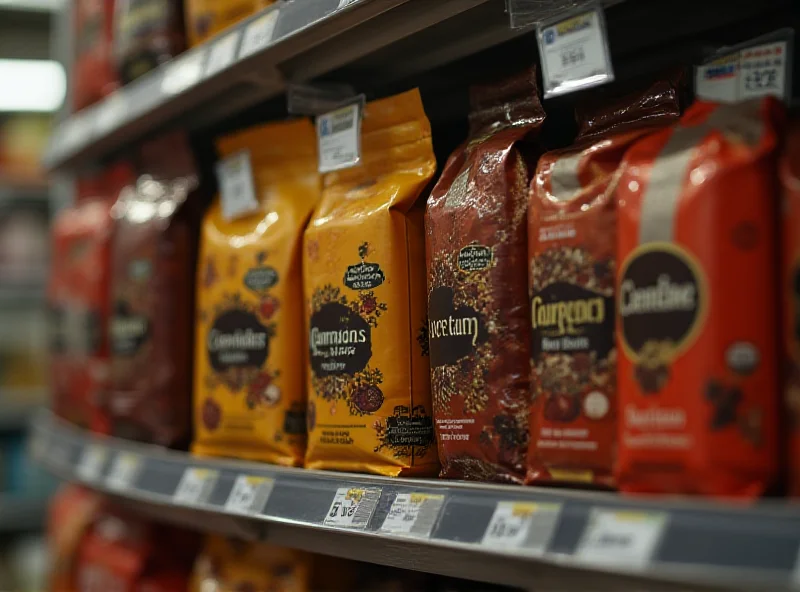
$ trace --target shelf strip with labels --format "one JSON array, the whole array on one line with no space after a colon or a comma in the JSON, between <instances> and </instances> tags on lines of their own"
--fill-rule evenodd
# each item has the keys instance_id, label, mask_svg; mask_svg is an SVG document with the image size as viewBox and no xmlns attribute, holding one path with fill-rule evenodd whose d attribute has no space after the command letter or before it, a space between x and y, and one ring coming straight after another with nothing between
<instances>
[{"instance_id":1,"label":"shelf strip with labels","mask_svg":"<svg viewBox=\"0 0 800 592\"><path fill-rule=\"evenodd\" d=\"M407 567L510 585L525 585L533 574L558 573L559 580L574 585L647 577L653 589L676 589L688 583L775 590L791 589L800 569L800 510L788 503L766 502L751 507L715 504L705 501L667 501L632 499L609 493L388 478L287 468L235 460L194 457L190 454L89 434L42 411L33 424L30 451L37 460L59 476L137 503L157 506L159 519L173 522L180 513L209 512L229 520L250 522L265 539L291 541L293 546L380 563L403 566L405 556L387 552L401 545L426 549L422 552L408 554ZM198 516L191 523L231 535L242 531L219 526L220 522Z\"/></svg>"}]
</instances>

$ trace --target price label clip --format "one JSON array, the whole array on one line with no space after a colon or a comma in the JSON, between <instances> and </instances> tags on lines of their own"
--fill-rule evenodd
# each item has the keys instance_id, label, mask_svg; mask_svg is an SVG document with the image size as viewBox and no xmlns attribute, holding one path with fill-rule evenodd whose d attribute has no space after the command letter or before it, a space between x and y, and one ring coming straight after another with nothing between
<instances>
[{"instance_id":1,"label":"price label clip","mask_svg":"<svg viewBox=\"0 0 800 592\"><path fill-rule=\"evenodd\" d=\"M121 452L116 455L106 480L106 486L112 490L123 490L132 488L141 470L142 464L142 458L135 453Z\"/></svg>"},{"instance_id":2,"label":"price label clip","mask_svg":"<svg viewBox=\"0 0 800 592\"><path fill-rule=\"evenodd\" d=\"M416 493L398 493L381 527L380 532L396 535L426 539L430 537L446 497L440 494Z\"/></svg>"},{"instance_id":3,"label":"price label clip","mask_svg":"<svg viewBox=\"0 0 800 592\"><path fill-rule=\"evenodd\" d=\"M219 188L222 213L223 218L228 221L253 213L259 209L249 150L244 149L217 162L216 171Z\"/></svg>"},{"instance_id":4,"label":"price label clip","mask_svg":"<svg viewBox=\"0 0 800 592\"><path fill-rule=\"evenodd\" d=\"M179 505L194 506L206 504L210 498L219 476L218 471L210 469L190 467L185 470L173 496L174 502Z\"/></svg>"},{"instance_id":5,"label":"price label clip","mask_svg":"<svg viewBox=\"0 0 800 592\"><path fill-rule=\"evenodd\" d=\"M668 514L660 512L624 511L595 508L591 511L588 522L575 553L577 558L588 563L608 565L609 564L631 569L643 569L651 560L668 524Z\"/></svg>"},{"instance_id":6,"label":"price label clip","mask_svg":"<svg viewBox=\"0 0 800 592\"><path fill-rule=\"evenodd\" d=\"M361 161L361 121L365 99L362 94L351 103L317 117L316 124L319 149L319 169L321 173L331 172L348 168L358 165Z\"/></svg>"},{"instance_id":7,"label":"price label clip","mask_svg":"<svg viewBox=\"0 0 800 592\"><path fill-rule=\"evenodd\" d=\"M337 490L323 524L327 526L362 530L367 527L376 507L381 495L381 488L352 488L344 487Z\"/></svg>"},{"instance_id":8,"label":"price label clip","mask_svg":"<svg viewBox=\"0 0 800 592\"><path fill-rule=\"evenodd\" d=\"M485 532L481 544L486 547L505 549L519 549L531 554L539 555L545 553L556 529L561 511L561 504L555 503L523 502L498 502L494 512Z\"/></svg>"},{"instance_id":9,"label":"price label clip","mask_svg":"<svg viewBox=\"0 0 800 592\"><path fill-rule=\"evenodd\" d=\"M260 514L265 508L275 482L272 478L251 476L247 475L238 475L236 479L225 505L225 510L232 513L246 515Z\"/></svg>"},{"instance_id":10,"label":"price label clip","mask_svg":"<svg viewBox=\"0 0 800 592\"><path fill-rule=\"evenodd\" d=\"M239 59L243 59L264 49L271 43L278 18L280 12L276 4L275 7L268 8L266 13L256 18L247 24L245 28L241 45L239 52Z\"/></svg>"},{"instance_id":11,"label":"price label clip","mask_svg":"<svg viewBox=\"0 0 800 592\"><path fill-rule=\"evenodd\" d=\"M82 480L90 483L98 480L109 456L109 452L107 448L97 445L88 445L83 452L77 470L78 475Z\"/></svg>"},{"instance_id":12,"label":"price label clip","mask_svg":"<svg viewBox=\"0 0 800 592\"><path fill-rule=\"evenodd\" d=\"M601 3L595 3L593 6L566 13L537 26L537 38L541 60L545 98L562 95L614 81L614 73L608 43L604 14Z\"/></svg>"}]
</instances>

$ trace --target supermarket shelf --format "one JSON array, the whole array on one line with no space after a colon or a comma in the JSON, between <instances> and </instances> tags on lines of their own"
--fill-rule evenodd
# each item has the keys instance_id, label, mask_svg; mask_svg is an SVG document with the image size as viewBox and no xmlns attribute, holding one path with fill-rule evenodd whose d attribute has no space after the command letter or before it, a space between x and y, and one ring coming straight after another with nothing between
<instances>
[{"instance_id":1,"label":"supermarket shelf","mask_svg":"<svg viewBox=\"0 0 800 592\"><path fill-rule=\"evenodd\" d=\"M0 0L0 11L40 12L45 13L52 13L61 10L64 4L64 0Z\"/></svg>"},{"instance_id":2,"label":"supermarket shelf","mask_svg":"<svg viewBox=\"0 0 800 592\"><path fill-rule=\"evenodd\" d=\"M251 539L262 539L294 547L381 564L510 585L549 590L612 590L629 583L648 590L724 589L787 590L796 582L800 544L800 508L781 502L763 503L751 506L715 504L705 501L631 499L604 493L387 478L286 468L231 460L195 458L187 454L88 434L43 412L35 420L30 444L34 458L58 475L119 497L122 501L158 519ZM339 488L371 489L377 504L361 516L361 530L325 525ZM417 532L408 536L386 533L388 516L400 493L437 495L423 524L413 522ZM513 533L494 533L508 544L484 540L496 522L498 504L507 502L539 505L514 507L532 517L527 534L514 539ZM240 513L231 493L238 478L253 478L254 495ZM504 525L513 528L513 518Z\"/></svg>"},{"instance_id":3,"label":"supermarket shelf","mask_svg":"<svg viewBox=\"0 0 800 592\"><path fill-rule=\"evenodd\" d=\"M47 498L25 498L3 493L0 497L0 535L4 534L35 531L40 530L44 527L48 502Z\"/></svg>"},{"instance_id":4,"label":"supermarket shelf","mask_svg":"<svg viewBox=\"0 0 800 592\"><path fill-rule=\"evenodd\" d=\"M78 168L113 154L156 130L171 126L192 130L201 129L283 92L287 81L304 82L333 71L403 40L415 39L414 43L406 43L397 59L383 60L379 72L382 82L423 71L492 46L521 34L520 30L510 30L502 1L486 0L355 0L340 8L341 0L282 0L213 39L185 53L99 103L66 119L53 133L44 161L51 170ZM542 7L564 5L567 0L547 0ZM452 21L443 31L435 27ZM370 85L377 82L369 72Z\"/></svg>"}]
</instances>

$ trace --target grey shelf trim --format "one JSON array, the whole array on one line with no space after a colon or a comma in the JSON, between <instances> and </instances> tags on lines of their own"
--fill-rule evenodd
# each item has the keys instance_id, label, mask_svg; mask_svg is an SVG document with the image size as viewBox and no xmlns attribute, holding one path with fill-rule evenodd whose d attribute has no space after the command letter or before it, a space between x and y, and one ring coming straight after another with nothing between
<instances>
[{"instance_id":1,"label":"grey shelf trim","mask_svg":"<svg viewBox=\"0 0 800 592\"><path fill-rule=\"evenodd\" d=\"M800 545L800 507L777 501L746 506L695 500L625 498L609 493L390 478L297 469L223 459L197 458L189 454L88 434L42 411L33 422L30 444L33 457L59 476L111 494L158 519L244 538L262 539L297 548L388 565L503 584L552 590L619 589L621 584L639 585L649 590L717 589L790 590L796 580ZM622 563L612 556L601 565L581 557L580 547L598 510L638 516L661 516L665 522L651 554L644 562ZM518 548L491 547L481 543L500 502L555 504L558 509L551 536L545 523L533 522L537 532ZM412 538L381 531L396 496L416 493L444 496L442 505L434 514L429 535ZM376 506L360 531L324 525L339 488L378 489ZM241 476L272 479L272 489L264 505L247 516L225 509L236 479ZM203 490L203 504L181 502L175 498L183 475L196 469L212 471L215 476ZM132 458L137 469L115 484L113 475L121 462Z\"/></svg>"},{"instance_id":2,"label":"grey shelf trim","mask_svg":"<svg viewBox=\"0 0 800 592\"><path fill-rule=\"evenodd\" d=\"M413 56L407 54L395 56L382 72L383 77L395 79L451 61L522 34L509 28L502 3L494 0L357 0L339 9L340 0L282 0L206 42L192 49L96 104L69 117L55 129L44 158L45 165L51 170L79 169L126 147L152 132L173 126L191 130L201 129L285 91L286 80L304 82L351 63L405 38L471 10L482 7L489 10L476 11L470 22L471 31L459 30L444 36L433 46L419 47ZM278 13L269 42L251 53L242 51L249 32L255 30L266 15ZM226 45L235 52L230 60L224 58ZM554 5L565 0L550 0Z\"/></svg>"}]
</instances>

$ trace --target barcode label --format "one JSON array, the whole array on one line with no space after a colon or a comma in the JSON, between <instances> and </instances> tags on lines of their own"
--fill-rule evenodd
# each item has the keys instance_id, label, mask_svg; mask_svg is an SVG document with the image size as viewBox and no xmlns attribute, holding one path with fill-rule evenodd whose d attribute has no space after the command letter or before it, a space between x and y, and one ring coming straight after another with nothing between
<instances>
[{"instance_id":1,"label":"barcode label","mask_svg":"<svg viewBox=\"0 0 800 592\"><path fill-rule=\"evenodd\" d=\"M561 510L561 504L523 502L499 502L486 530L481 544L488 547L504 549L520 549L531 554L543 554L548 547L556 528Z\"/></svg>"},{"instance_id":2,"label":"barcode label","mask_svg":"<svg viewBox=\"0 0 800 592\"><path fill-rule=\"evenodd\" d=\"M323 173L344 169L357 165L361 159L360 150L361 122L359 102L347 106L319 116L316 122L319 147L319 171Z\"/></svg>"},{"instance_id":3,"label":"barcode label","mask_svg":"<svg viewBox=\"0 0 800 592\"><path fill-rule=\"evenodd\" d=\"M246 515L253 514L259 514L263 512L274 485L274 480L266 477L257 477L245 475L239 475L236 479L225 505L225 510L232 513L242 514Z\"/></svg>"},{"instance_id":4,"label":"barcode label","mask_svg":"<svg viewBox=\"0 0 800 592\"><path fill-rule=\"evenodd\" d=\"M97 481L100 477L105 466L109 453L108 449L97 445L90 445L84 449L77 470L78 475L83 481L90 482Z\"/></svg>"},{"instance_id":5,"label":"barcode label","mask_svg":"<svg viewBox=\"0 0 800 592\"><path fill-rule=\"evenodd\" d=\"M247 57L265 48L270 44L277 20L280 11L276 8L271 10L262 16L254 20L248 24L245 30L239 53L239 60Z\"/></svg>"},{"instance_id":6,"label":"barcode label","mask_svg":"<svg viewBox=\"0 0 800 592\"><path fill-rule=\"evenodd\" d=\"M190 53L185 54L168 63L165 68L162 80L161 89L164 94L171 95L178 94L188 89L200 81L203 71L203 67L205 56L205 52L201 50L196 50Z\"/></svg>"},{"instance_id":7,"label":"barcode label","mask_svg":"<svg viewBox=\"0 0 800 592\"><path fill-rule=\"evenodd\" d=\"M419 538L429 538L437 520L445 499L444 495L438 495L419 493L398 493L380 529L384 533L409 536Z\"/></svg>"},{"instance_id":8,"label":"barcode label","mask_svg":"<svg viewBox=\"0 0 800 592\"><path fill-rule=\"evenodd\" d=\"M189 467L185 471L177 487L173 496L173 500L176 504L189 506L200 505L207 503L217 482L219 474L216 470Z\"/></svg>"},{"instance_id":9,"label":"barcode label","mask_svg":"<svg viewBox=\"0 0 800 592\"><path fill-rule=\"evenodd\" d=\"M668 521L668 514L660 512L646 512L593 509L590 514L588 523L574 555L579 559L589 563L605 565L615 565L642 570L649 563L660 541Z\"/></svg>"},{"instance_id":10,"label":"barcode label","mask_svg":"<svg viewBox=\"0 0 800 592\"><path fill-rule=\"evenodd\" d=\"M106 486L112 490L123 490L132 488L141 470L142 460L137 454L122 452L116 455L106 480Z\"/></svg>"},{"instance_id":11,"label":"barcode label","mask_svg":"<svg viewBox=\"0 0 800 592\"><path fill-rule=\"evenodd\" d=\"M327 515L324 521L324 526L355 529L365 529L369 522L380 498L381 488L349 488L345 487L337 490Z\"/></svg>"}]
</instances>

